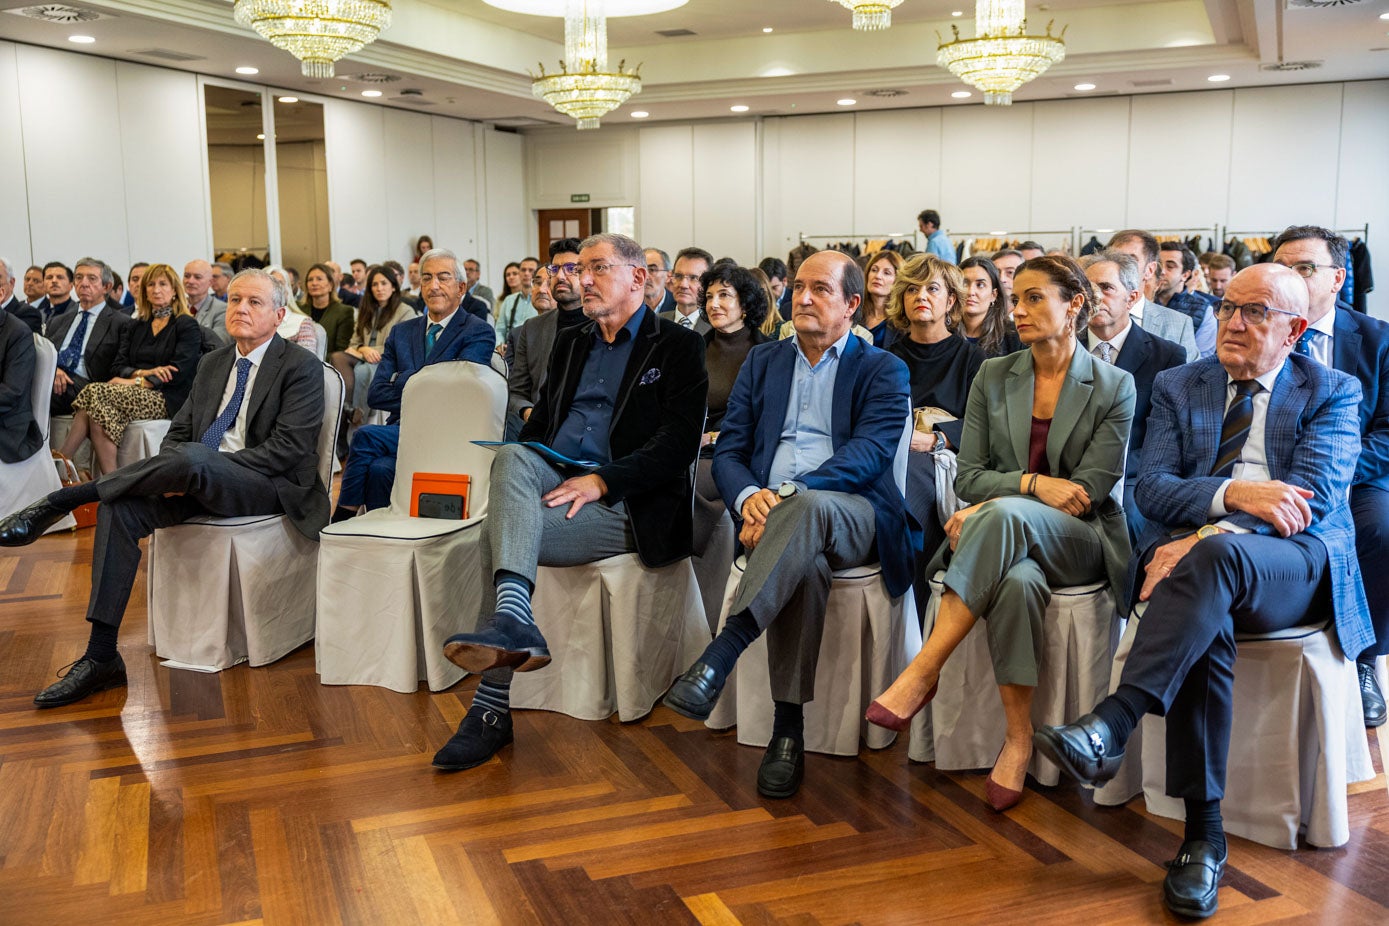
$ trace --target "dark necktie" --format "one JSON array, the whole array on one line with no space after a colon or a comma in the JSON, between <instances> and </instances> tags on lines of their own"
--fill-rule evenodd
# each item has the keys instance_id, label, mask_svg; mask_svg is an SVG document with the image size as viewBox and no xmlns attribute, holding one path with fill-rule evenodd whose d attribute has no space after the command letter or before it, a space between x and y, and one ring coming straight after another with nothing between
<instances>
[{"instance_id":1,"label":"dark necktie","mask_svg":"<svg viewBox=\"0 0 1389 926\"><path fill-rule=\"evenodd\" d=\"M1235 381L1235 397L1224 417L1217 459L1211 475L1218 477L1230 477L1246 443L1253 419L1253 397L1262 388L1256 380Z\"/></svg>"},{"instance_id":2,"label":"dark necktie","mask_svg":"<svg viewBox=\"0 0 1389 926\"><path fill-rule=\"evenodd\" d=\"M1299 339L1295 347L1296 353L1316 359L1311 350L1315 337L1320 333L1310 328L1303 333Z\"/></svg>"},{"instance_id":3,"label":"dark necktie","mask_svg":"<svg viewBox=\"0 0 1389 926\"><path fill-rule=\"evenodd\" d=\"M250 359L242 357L237 360L237 372L234 390L230 400L222 412L203 434L199 442L214 451L219 449L223 438L235 422L245 396L247 382L252 366Z\"/></svg>"},{"instance_id":4,"label":"dark necktie","mask_svg":"<svg viewBox=\"0 0 1389 926\"><path fill-rule=\"evenodd\" d=\"M92 312L87 310L81 310L67 347L62 350L57 360L57 366L70 375L75 375L76 368L82 357L82 349L88 325Z\"/></svg>"},{"instance_id":5,"label":"dark necktie","mask_svg":"<svg viewBox=\"0 0 1389 926\"><path fill-rule=\"evenodd\" d=\"M437 338L443 327L441 324L433 323L428 328L426 336L426 353L427 357L431 353L436 342Z\"/></svg>"}]
</instances>

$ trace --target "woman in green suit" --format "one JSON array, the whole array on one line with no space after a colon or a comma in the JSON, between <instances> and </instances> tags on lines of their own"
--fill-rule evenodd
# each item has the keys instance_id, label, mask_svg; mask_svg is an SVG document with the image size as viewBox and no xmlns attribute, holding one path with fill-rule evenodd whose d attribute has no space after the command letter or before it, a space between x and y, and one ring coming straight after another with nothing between
<instances>
[{"instance_id":1,"label":"woman in green suit","mask_svg":"<svg viewBox=\"0 0 1389 926\"><path fill-rule=\"evenodd\" d=\"M1077 347L1095 298L1083 271L1069 257L1049 255L1032 259L1017 270L1013 291L1015 323L1026 350L984 362L973 383L966 408L956 484L957 496L975 503L954 515L945 526L947 538L926 574L945 568L945 588L933 632L909 667L870 708L867 720L899 730L933 697L942 665L979 618L988 621L987 637L1007 722L1006 740L985 787L993 808L1004 811L1020 800L1032 748L1031 704L1042 648L1044 616L1051 588L1108 580L1112 589L1122 589L1131 549L1116 485L1122 485L1125 450L1134 411L1135 389L1131 375Z\"/></svg>"}]
</instances>

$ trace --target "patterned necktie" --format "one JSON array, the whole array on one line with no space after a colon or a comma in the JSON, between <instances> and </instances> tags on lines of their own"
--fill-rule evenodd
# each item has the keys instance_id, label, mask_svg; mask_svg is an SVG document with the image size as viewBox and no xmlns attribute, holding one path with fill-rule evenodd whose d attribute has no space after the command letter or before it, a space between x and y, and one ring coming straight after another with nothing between
<instances>
[{"instance_id":1,"label":"patterned necktie","mask_svg":"<svg viewBox=\"0 0 1389 926\"><path fill-rule=\"evenodd\" d=\"M692 330L694 326L694 322L691 315L682 315L679 320L679 323L684 327Z\"/></svg>"},{"instance_id":2,"label":"patterned necktie","mask_svg":"<svg viewBox=\"0 0 1389 926\"><path fill-rule=\"evenodd\" d=\"M1107 341L1101 341L1098 347L1100 357L1104 362L1112 364L1113 362L1114 351L1111 343Z\"/></svg>"},{"instance_id":3,"label":"patterned necktie","mask_svg":"<svg viewBox=\"0 0 1389 926\"><path fill-rule=\"evenodd\" d=\"M248 378L252 367L251 361L245 357L237 359L237 374L234 390L230 400L222 412L203 434L200 441L203 445L213 450L218 450L224 436L233 426L244 400Z\"/></svg>"},{"instance_id":4,"label":"patterned necktie","mask_svg":"<svg viewBox=\"0 0 1389 926\"><path fill-rule=\"evenodd\" d=\"M1315 338L1320 332L1308 328L1299 339L1295 347L1296 353L1316 359L1311 349Z\"/></svg>"},{"instance_id":5,"label":"patterned necktie","mask_svg":"<svg viewBox=\"0 0 1389 926\"><path fill-rule=\"evenodd\" d=\"M92 312L87 310L81 310L67 347L63 349L59 355L57 362L58 367L70 375L74 375L81 358L83 345L88 325Z\"/></svg>"},{"instance_id":6,"label":"patterned necktie","mask_svg":"<svg viewBox=\"0 0 1389 926\"><path fill-rule=\"evenodd\" d=\"M426 337L426 355L432 352L438 336L444 326L438 323L433 323L428 327Z\"/></svg>"},{"instance_id":7,"label":"patterned necktie","mask_svg":"<svg viewBox=\"0 0 1389 926\"><path fill-rule=\"evenodd\" d=\"M1218 477L1230 477L1246 443L1253 419L1253 396L1262 388L1256 380L1235 381L1235 397L1223 420L1220 445L1212 475Z\"/></svg>"}]
</instances>

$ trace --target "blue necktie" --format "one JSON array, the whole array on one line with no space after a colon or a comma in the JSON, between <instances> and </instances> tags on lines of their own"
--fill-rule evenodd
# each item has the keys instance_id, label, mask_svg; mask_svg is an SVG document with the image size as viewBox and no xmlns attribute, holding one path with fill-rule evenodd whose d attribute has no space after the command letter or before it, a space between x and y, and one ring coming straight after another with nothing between
<instances>
[{"instance_id":1,"label":"blue necktie","mask_svg":"<svg viewBox=\"0 0 1389 926\"><path fill-rule=\"evenodd\" d=\"M1295 348L1296 353L1316 359L1311 350L1313 339L1320 333L1309 328L1299 339Z\"/></svg>"},{"instance_id":2,"label":"blue necktie","mask_svg":"<svg viewBox=\"0 0 1389 926\"><path fill-rule=\"evenodd\" d=\"M1224 418L1217 460L1212 472L1213 477L1232 477L1235 465L1240 457L1252 425L1253 415L1253 397L1262 387L1256 380L1234 381L1235 396Z\"/></svg>"},{"instance_id":3,"label":"blue necktie","mask_svg":"<svg viewBox=\"0 0 1389 926\"><path fill-rule=\"evenodd\" d=\"M233 395L224 410L202 435L200 442L209 449L218 450L225 434L234 424L244 399L248 380L252 365L250 359L242 357L237 360L237 376Z\"/></svg>"},{"instance_id":4,"label":"blue necktie","mask_svg":"<svg viewBox=\"0 0 1389 926\"><path fill-rule=\"evenodd\" d=\"M82 355L82 349L92 311L82 310L79 314L79 318L73 331L67 347L62 350L57 361L57 366L70 375L74 375Z\"/></svg>"},{"instance_id":5,"label":"blue necktie","mask_svg":"<svg viewBox=\"0 0 1389 926\"><path fill-rule=\"evenodd\" d=\"M443 327L440 323L433 323L428 328L426 336L426 355L431 353L437 338Z\"/></svg>"}]
</instances>

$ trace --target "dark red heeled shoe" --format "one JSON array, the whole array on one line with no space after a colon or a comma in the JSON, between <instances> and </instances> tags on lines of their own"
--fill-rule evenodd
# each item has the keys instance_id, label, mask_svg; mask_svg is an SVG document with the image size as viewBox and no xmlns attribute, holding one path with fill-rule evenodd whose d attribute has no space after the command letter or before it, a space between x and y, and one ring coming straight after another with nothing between
<instances>
[{"instance_id":1,"label":"dark red heeled shoe","mask_svg":"<svg viewBox=\"0 0 1389 926\"><path fill-rule=\"evenodd\" d=\"M911 722L912 718L924 708L937 694L939 684L938 682L930 688L922 702L906 717L901 717L884 707L876 700L871 703L865 715L865 719L872 724L898 732L906 731Z\"/></svg>"},{"instance_id":2,"label":"dark red heeled shoe","mask_svg":"<svg viewBox=\"0 0 1389 926\"><path fill-rule=\"evenodd\" d=\"M993 779L991 771L986 781L985 793L986 798L992 809L996 812L1002 813L1017 805L1023 797L1023 790L1015 790L1007 788L999 784ZM1002 748L998 756L1001 757ZM996 756L995 766L998 760Z\"/></svg>"}]
</instances>

